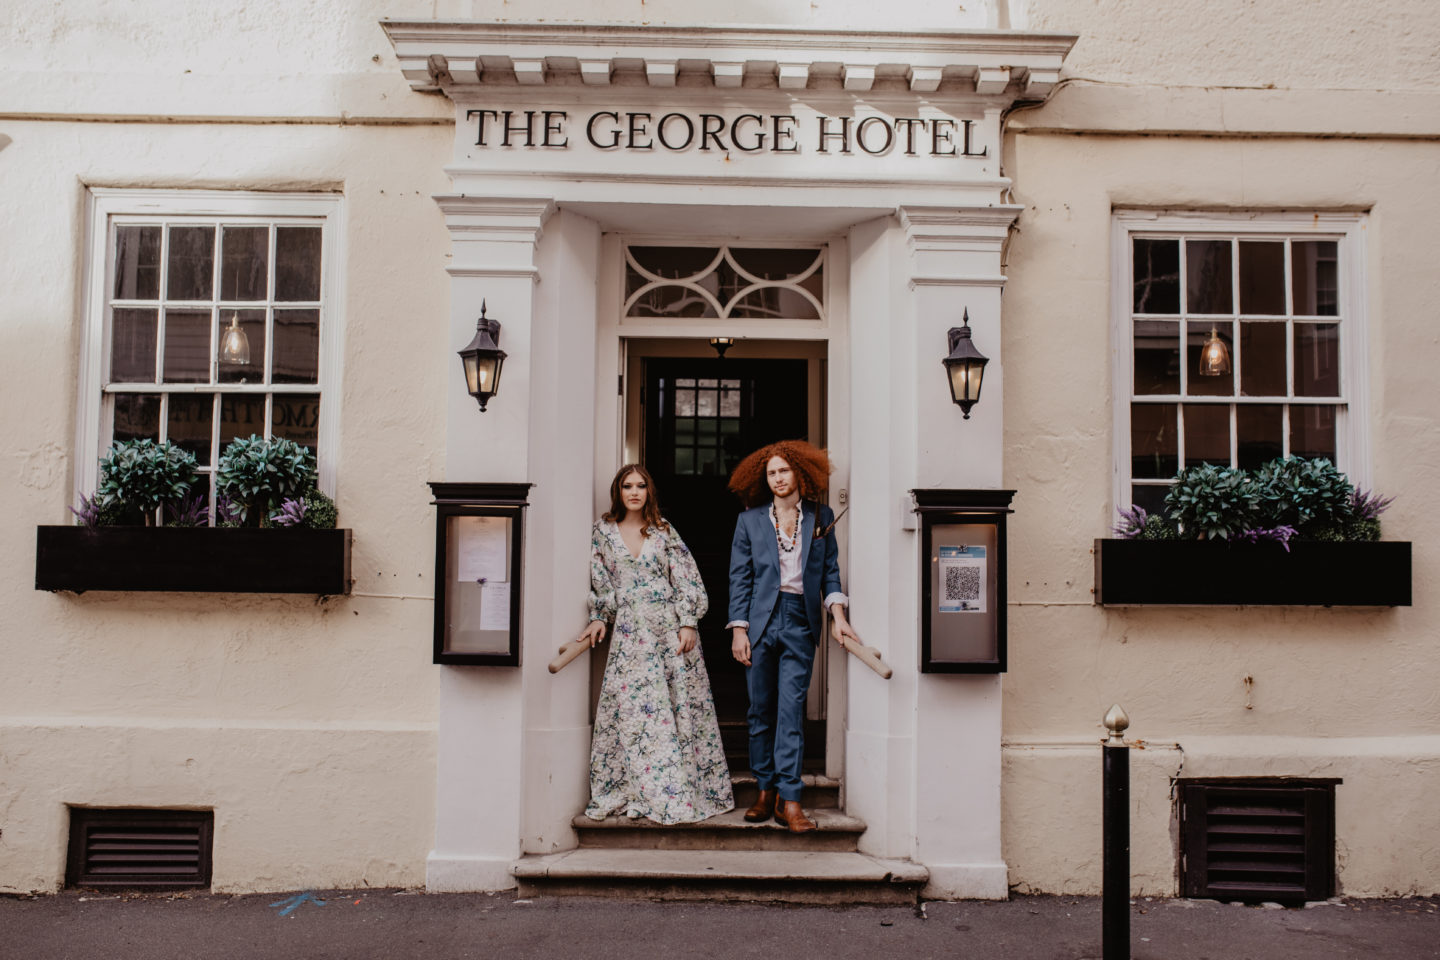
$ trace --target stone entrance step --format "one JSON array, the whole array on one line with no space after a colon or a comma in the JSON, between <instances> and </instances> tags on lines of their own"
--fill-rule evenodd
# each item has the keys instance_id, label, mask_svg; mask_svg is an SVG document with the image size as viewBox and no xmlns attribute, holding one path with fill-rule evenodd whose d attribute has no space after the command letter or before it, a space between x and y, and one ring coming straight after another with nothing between
<instances>
[{"instance_id":1,"label":"stone entrance step","mask_svg":"<svg viewBox=\"0 0 1440 960\"><path fill-rule=\"evenodd\" d=\"M561 853L524 857L512 866L521 895L583 896L669 900L758 901L815 904L862 903L914 903L928 878L928 870L910 861L874 858L857 852L628 849L582 848Z\"/></svg>"},{"instance_id":2,"label":"stone entrance step","mask_svg":"<svg viewBox=\"0 0 1440 960\"><path fill-rule=\"evenodd\" d=\"M733 810L697 823L662 825L643 818L635 819L613 815L602 821L593 820L582 814L574 818L572 825L578 834L581 848L607 849L765 851L783 850L840 852L855 851L858 839L867 827L863 821L832 808L807 808L807 813L818 829L807 834L793 834L772 820L764 823L748 823L743 820L744 806Z\"/></svg>"},{"instance_id":3,"label":"stone entrance step","mask_svg":"<svg viewBox=\"0 0 1440 960\"><path fill-rule=\"evenodd\" d=\"M807 813L814 809L838 809L840 805L840 780L813 773L802 774L804 790L801 802ZM736 806L743 811L754 803L758 794L758 788L755 776L747 771L732 774L732 784Z\"/></svg>"}]
</instances>

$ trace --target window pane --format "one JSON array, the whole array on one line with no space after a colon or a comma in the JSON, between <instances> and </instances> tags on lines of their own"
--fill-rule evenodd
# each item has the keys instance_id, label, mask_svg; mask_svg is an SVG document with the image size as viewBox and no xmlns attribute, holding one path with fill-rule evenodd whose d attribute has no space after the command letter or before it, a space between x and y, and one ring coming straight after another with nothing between
<instances>
[{"instance_id":1,"label":"window pane","mask_svg":"<svg viewBox=\"0 0 1440 960\"><path fill-rule=\"evenodd\" d=\"M274 395L272 407L272 436L285 438L308 447L312 452L317 449L318 429L319 397L312 395Z\"/></svg>"},{"instance_id":2,"label":"window pane","mask_svg":"<svg viewBox=\"0 0 1440 960\"><path fill-rule=\"evenodd\" d=\"M151 394L119 394L114 396L114 418L112 436L113 442L141 439L159 440L160 396Z\"/></svg>"},{"instance_id":3,"label":"window pane","mask_svg":"<svg viewBox=\"0 0 1440 960\"><path fill-rule=\"evenodd\" d=\"M207 311L168 310L165 315L164 382L208 382L210 378L210 334L211 312Z\"/></svg>"},{"instance_id":4,"label":"window pane","mask_svg":"<svg viewBox=\"0 0 1440 960\"><path fill-rule=\"evenodd\" d=\"M1203 321L1187 322L1187 361L1188 367L1187 394L1195 396L1228 396L1234 393L1234 351L1232 325L1230 321L1213 324ZM1202 352L1205 344L1210 340L1212 331L1216 334L1230 352L1232 370L1218 375L1204 375L1200 373Z\"/></svg>"},{"instance_id":5,"label":"window pane","mask_svg":"<svg viewBox=\"0 0 1440 960\"><path fill-rule=\"evenodd\" d=\"M1278 404L1238 405L1237 410L1237 465L1243 469L1252 469L1283 455L1283 407Z\"/></svg>"},{"instance_id":6,"label":"window pane","mask_svg":"<svg viewBox=\"0 0 1440 960\"><path fill-rule=\"evenodd\" d=\"M1139 394L1178 394L1180 390L1180 370L1179 323L1171 321L1136 321L1134 327L1134 393Z\"/></svg>"},{"instance_id":7,"label":"window pane","mask_svg":"<svg viewBox=\"0 0 1440 960\"><path fill-rule=\"evenodd\" d=\"M1242 322L1241 327L1241 348L1239 353L1241 394L1247 396L1286 396L1286 325L1282 322Z\"/></svg>"},{"instance_id":8,"label":"window pane","mask_svg":"<svg viewBox=\"0 0 1440 960\"><path fill-rule=\"evenodd\" d=\"M702 448L696 451L697 460L696 473L703 475L715 475L718 471L718 452L712 448Z\"/></svg>"},{"instance_id":9,"label":"window pane","mask_svg":"<svg viewBox=\"0 0 1440 960\"><path fill-rule=\"evenodd\" d=\"M1295 391L1297 396L1340 396L1339 356L1339 329L1336 323L1304 323L1296 322L1294 328Z\"/></svg>"},{"instance_id":10,"label":"window pane","mask_svg":"<svg viewBox=\"0 0 1440 960\"><path fill-rule=\"evenodd\" d=\"M1336 456L1335 427L1335 407L1328 405L1290 405L1290 455L1298 457L1313 458L1324 457L1334 461Z\"/></svg>"},{"instance_id":11,"label":"window pane","mask_svg":"<svg viewBox=\"0 0 1440 960\"><path fill-rule=\"evenodd\" d=\"M1338 244L1334 241L1293 241L1292 246L1292 282L1294 314L1304 316L1338 316Z\"/></svg>"},{"instance_id":12,"label":"window pane","mask_svg":"<svg viewBox=\"0 0 1440 960\"><path fill-rule=\"evenodd\" d=\"M643 268L658 277L672 279L691 278L708 271L719 255L719 249L708 247L658 247L632 246L627 249L631 257Z\"/></svg>"},{"instance_id":13,"label":"window pane","mask_svg":"<svg viewBox=\"0 0 1440 960\"><path fill-rule=\"evenodd\" d=\"M116 231L114 298L124 300L155 300L159 298L161 231L160 226L117 226Z\"/></svg>"},{"instance_id":14,"label":"window pane","mask_svg":"<svg viewBox=\"0 0 1440 960\"><path fill-rule=\"evenodd\" d=\"M629 316L640 317L714 318L718 315L708 299L691 288L667 285L653 289L634 303L629 312Z\"/></svg>"},{"instance_id":15,"label":"window pane","mask_svg":"<svg viewBox=\"0 0 1440 960\"><path fill-rule=\"evenodd\" d=\"M322 230L317 227L277 227L276 234L275 301L319 301L320 295L322 244Z\"/></svg>"},{"instance_id":16,"label":"window pane","mask_svg":"<svg viewBox=\"0 0 1440 960\"><path fill-rule=\"evenodd\" d=\"M169 401L167 424L167 439L193 454L201 466L209 466L211 462L211 435L212 431L214 396L206 394L195 395L171 394Z\"/></svg>"},{"instance_id":17,"label":"window pane","mask_svg":"<svg viewBox=\"0 0 1440 960\"><path fill-rule=\"evenodd\" d=\"M730 248L730 255L741 269L762 280L786 280L800 275L813 266L820 257L822 251L816 248L795 249Z\"/></svg>"},{"instance_id":18,"label":"window pane","mask_svg":"<svg viewBox=\"0 0 1440 960\"><path fill-rule=\"evenodd\" d=\"M675 412L677 416L686 417L693 417L696 412L695 389L683 389L675 391Z\"/></svg>"},{"instance_id":19,"label":"window pane","mask_svg":"<svg viewBox=\"0 0 1440 960\"><path fill-rule=\"evenodd\" d=\"M265 322L265 309L244 309L239 310L222 310L218 321L217 344L224 335L232 317L238 318L240 327L247 339L249 350L249 362L244 365L219 360L219 350L217 346L217 375L220 383L263 383L264 363L266 343Z\"/></svg>"},{"instance_id":20,"label":"window pane","mask_svg":"<svg viewBox=\"0 0 1440 960\"><path fill-rule=\"evenodd\" d=\"M675 426L675 439L677 444L684 445L692 445L695 438L695 422L693 418L685 417L677 417L674 422Z\"/></svg>"},{"instance_id":21,"label":"window pane","mask_svg":"<svg viewBox=\"0 0 1440 960\"><path fill-rule=\"evenodd\" d=\"M222 234L222 254L221 299L229 301L263 301L267 299L268 227L230 227L226 226Z\"/></svg>"},{"instance_id":22,"label":"window pane","mask_svg":"<svg viewBox=\"0 0 1440 960\"><path fill-rule=\"evenodd\" d=\"M1138 478L1150 478L1167 479L1174 476L1178 469L1178 448L1176 434L1177 404L1149 404L1133 403L1131 407L1131 434L1132 476Z\"/></svg>"},{"instance_id":23,"label":"window pane","mask_svg":"<svg viewBox=\"0 0 1440 960\"><path fill-rule=\"evenodd\" d=\"M1149 514L1164 514L1164 499L1170 488L1168 485L1134 484L1132 488L1132 504L1140 506Z\"/></svg>"},{"instance_id":24,"label":"window pane","mask_svg":"<svg viewBox=\"0 0 1440 960\"><path fill-rule=\"evenodd\" d=\"M697 401L697 415L704 417L712 417L716 415L718 410L718 390L698 390Z\"/></svg>"},{"instance_id":25,"label":"window pane","mask_svg":"<svg viewBox=\"0 0 1440 960\"><path fill-rule=\"evenodd\" d=\"M232 395L221 395L221 420L219 441L222 454L226 445L236 437L263 436L265 431L264 415L265 411L265 397L260 395Z\"/></svg>"},{"instance_id":26,"label":"window pane","mask_svg":"<svg viewBox=\"0 0 1440 960\"><path fill-rule=\"evenodd\" d=\"M1279 241L1240 241L1239 246L1239 272L1241 313L1255 315L1285 315L1284 262L1284 243Z\"/></svg>"},{"instance_id":27,"label":"window pane","mask_svg":"<svg viewBox=\"0 0 1440 960\"><path fill-rule=\"evenodd\" d=\"M694 450L689 448L677 448L675 451L675 470L676 474L686 475L694 473Z\"/></svg>"},{"instance_id":28,"label":"window pane","mask_svg":"<svg viewBox=\"0 0 1440 960\"><path fill-rule=\"evenodd\" d=\"M173 300L212 300L214 256L214 226L178 227L169 228L169 244L167 298Z\"/></svg>"},{"instance_id":29,"label":"window pane","mask_svg":"<svg viewBox=\"0 0 1440 960\"><path fill-rule=\"evenodd\" d=\"M155 309L137 309L117 308L113 310L112 323L110 369L110 382L155 382L155 355L159 312Z\"/></svg>"},{"instance_id":30,"label":"window pane","mask_svg":"<svg viewBox=\"0 0 1440 960\"><path fill-rule=\"evenodd\" d=\"M274 316L274 346L272 383L318 383L319 318L319 311L312 309L276 309Z\"/></svg>"},{"instance_id":31,"label":"window pane","mask_svg":"<svg viewBox=\"0 0 1440 960\"><path fill-rule=\"evenodd\" d=\"M754 290L744 296L730 309L729 316L734 318L757 319L821 319L811 300L793 290L779 287L770 287Z\"/></svg>"},{"instance_id":32,"label":"window pane","mask_svg":"<svg viewBox=\"0 0 1440 960\"><path fill-rule=\"evenodd\" d=\"M1187 404L1184 409L1185 437L1185 466L1193 466L1202 462L1220 466L1230 466L1230 406L1214 404Z\"/></svg>"},{"instance_id":33,"label":"window pane","mask_svg":"<svg viewBox=\"0 0 1440 960\"><path fill-rule=\"evenodd\" d=\"M1153 313L1174 314L1180 312L1179 279L1179 240L1156 240L1137 238L1133 242L1133 307L1135 313Z\"/></svg>"},{"instance_id":34,"label":"window pane","mask_svg":"<svg viewBox=\"0 0 1440 960\"><path fill-rule=\"evenodd\" d=\"M1231 242L1227 240L1191 240L1186 243L1187 264L1187 308L1188 313L1227 314L1232 313L1232 295Z\"/></svg>"},{"instance_id":35,"label":"window pane","mask_svg":"<svg viewBox=\"0 0 1440 960\"><path fill-rule=\"evenodd\" d=\"M721 391L720 414L724 417L739 417L741 413L741 393L738 387L738 381L724 381L727 387ZM731 384L737 385L732 388Z\"/></svg>"}]
</instances>

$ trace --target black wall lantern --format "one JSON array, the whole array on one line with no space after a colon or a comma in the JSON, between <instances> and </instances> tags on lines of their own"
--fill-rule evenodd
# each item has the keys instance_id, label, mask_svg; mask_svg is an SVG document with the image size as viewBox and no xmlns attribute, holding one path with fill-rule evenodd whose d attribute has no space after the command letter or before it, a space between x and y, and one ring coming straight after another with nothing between
<instances>
[{"instance_id":1,"label":"black wall lantern","mask_svg":"<svg viewBox=\"0 0 1440 960\"><path fill-rule=\"evenodd\" d=\"M969 325L968 308L964 311L962 327L951 327L948 333L949 354L943 361L946 368L953 402L960 406L966 419L970 419L970 410L979 399L984 369L989 360L974 347Z\"/></svg>"},{"instance_id":2,"label":"black wall lantern","mask_svg":"<svg viewBox=\"0 0 1440 960\"><path fill-rule=\"evenodd\" d=\"M484 300L474 339L458 353L462 359L468 393L477 399L481 411L485 411L488 400L498 392L498 386L506 353L498 347L498 338L501 326L499 322L485 317L486 305Z\"/></svg>"}]
</instances>

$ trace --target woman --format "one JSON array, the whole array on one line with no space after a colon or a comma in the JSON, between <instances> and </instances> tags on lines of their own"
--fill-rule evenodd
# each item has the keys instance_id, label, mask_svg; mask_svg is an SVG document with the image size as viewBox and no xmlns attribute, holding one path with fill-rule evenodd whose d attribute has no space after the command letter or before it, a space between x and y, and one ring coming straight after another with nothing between
<instances>
[{"instance_id":1,"label":"woman","mask_svg":"<svg viewBox=\"0 0 1440 960\"><path fill-rule=\"evenodd\" d=\"M585 815L599 820L616 811L666 824L698 821L734 808L731 784L696 627L709 605L696 564L677 532L661 516L650 475L641 464L622 466L610 485L611 508L594 527L592 541L590 624L580 638L594 645L605 638L607 620L614 621L614 640L605 670L593 733L590 774L591 798Z\"/></svg>"}]
</instances>

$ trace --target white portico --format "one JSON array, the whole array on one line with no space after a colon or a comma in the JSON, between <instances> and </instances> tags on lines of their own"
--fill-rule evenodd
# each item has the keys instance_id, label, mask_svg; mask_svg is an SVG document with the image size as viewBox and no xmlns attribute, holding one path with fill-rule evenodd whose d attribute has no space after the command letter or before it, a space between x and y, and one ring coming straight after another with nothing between
<instances>
[{"instance_id":1,"label":"white portico","mask_svg":"<svg viewBox=\"0 0 1440 960\"><path fill-rule=\"evenodd\" d=\"M837 465L830 498L852 506L841 533L842 569L855 628L895 669L889 682L835 654L827 667L825 774L843 781L843 811L864 821L861 853L924 865L933 897L1004 898L1009 888L1001 847L1000 677L920 674L920 558L916 535L903 513L912 488L1000 488L1005 361L1000 350L1002 248L1019 208L1009 203L1001 155L1002 117L1017 100L1044 98L1074 37L1013 32L857 33L770 28L652 28L423 21L384 24L409 80L454 100L456 122L450 194L436 198L452 238L450 339L455 350L471 339L481 300L503 325L501 345L508 354L502 391L481 415L451 364L443 481L533 482L526 532L521 668L442 667L436 836L426 876L433 891L513 887L516 860L575 847L571 819L586 802L590 719L589 672L579 667L551 676L542 666L581 627L588 581L588 531L614 469L626 458L626 356L638 340L699 341L715 336L816 344L825 364L821 397L825 440ZM624 245L648 243L812 244L826 251L826 311L818 318L631 317L622 310ZM983 400L967 421L950 401L941 364L948 330L967 310L978 347L991 358ZM712 604L723 602L723 584L711 584Z\"/></svg>"}]
</instances>

